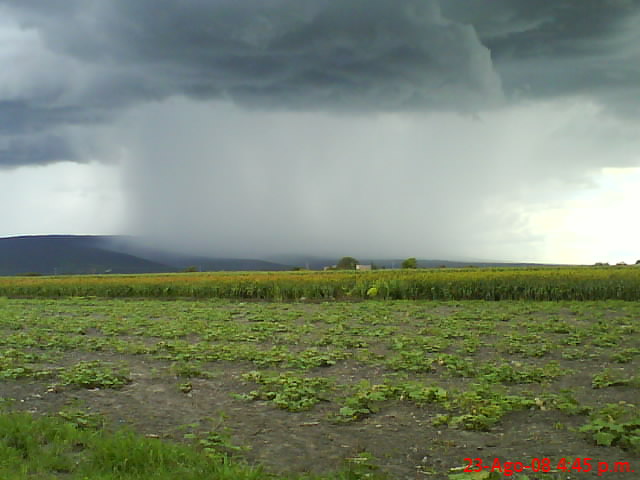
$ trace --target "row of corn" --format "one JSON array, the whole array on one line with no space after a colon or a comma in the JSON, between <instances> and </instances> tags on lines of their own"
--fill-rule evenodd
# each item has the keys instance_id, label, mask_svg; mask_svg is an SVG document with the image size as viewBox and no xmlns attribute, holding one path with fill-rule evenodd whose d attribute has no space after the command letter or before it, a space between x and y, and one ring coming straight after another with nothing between
<instances>
[{"instance_id":1,"label":"row of corn","mask_svg":"<svg viewBox=\"0 0 640 480\"><path fill-rule=\"evenodd\" d=\"M607 299L640 300L640 268L551 267L541 268L394 270L381 270L369 272L338 271L328 272L228 272L176 274L73 276L39 277L0 277L0 296L17 297L154 297L231 298L236 299L281 300L386 299L416 299L449 300L481 299L486 300L602 300Z\"/></svg>"}]
</instances>

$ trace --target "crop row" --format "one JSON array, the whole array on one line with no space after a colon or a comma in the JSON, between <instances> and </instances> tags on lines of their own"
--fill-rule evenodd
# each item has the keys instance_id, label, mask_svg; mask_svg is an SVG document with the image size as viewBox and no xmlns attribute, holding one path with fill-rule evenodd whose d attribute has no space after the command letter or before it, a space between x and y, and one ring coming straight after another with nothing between
<instances>
[{"instance_id":1,"label":"crop row","mask_svg":"<svg viewBox=\"0 0 640 480\"><path fill-rule=\"evenodd\" d=\"M174 297L277 300L383 299L470 300L640 300L640 268L550 267L546 268L473 269L450 269L407 271L339 272L227 272L184 274L138 275L61 276L53 277L0 277L0 296L17 297L65 297L72 296L125 297Z\"/></svg>"}]
</instances>

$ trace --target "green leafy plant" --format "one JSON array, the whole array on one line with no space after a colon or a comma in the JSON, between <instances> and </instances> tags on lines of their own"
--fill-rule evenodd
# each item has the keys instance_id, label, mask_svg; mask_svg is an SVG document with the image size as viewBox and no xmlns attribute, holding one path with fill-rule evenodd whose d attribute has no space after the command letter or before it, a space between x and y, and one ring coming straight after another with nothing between
<instances>
[{"instance_id":1,"label":"green leafy plant","mask_svg":"<svg viewBox=\"0 0 640 480\"><path fill-rule=\"evenodd\" d=\"M122 366L116 366L96 360L80 362L72 366L61 371L59 375L62 385L73 385L85 388L119 388L131 382L131 377L129 372Z\"/></svg>"},{"instance_id":2,"label":"green leafy plant","mask_svg":"<svg viewBox=\"0 0 640 480\"><path fill-rule=\"evenodd\" d=\"M568 373L568 370L560 368L559 363L551 361L541 367L525 365L519 362L508 363L504 363L496 365L486 364L478 368L479 374L484 381L492 383L518 383L522 384L531 383L540 383L552 380Z\"/></svg>"},{"instance_id":3,"label":"green leafy plant","mask_svg":"<svg viewBox=\"0 0 640 480\"><path fill-rule=\"evenodd\" d=\"M624 386L634 384L640 384L640 381L635 377L624 377L610 369L606 369L592 376L592 387L596 389L604 388L614 386Z\"/></svg>"},{"instance_id":4,"label":"green leafy plant","mask_svg":"<svg viewBox=\"0 0 640 480\"><path fill-rule=\"evenodd\" d=\"M25 352L15 348L10 348L0 353L0 379L38 378L44 378L52 376L55 372L55 369L47 368L38 368L37 363L44 360L43 356Z\"/></svg>"},{"instance_id":5,"label":"green leafy plant","mask_svg":"<svg viewBox=\"0 0 640 480\"><path fill-rule=\"evenodd\" d=\"M611 446L616 445L622 448L636 453L640 453L640 409L634 405L623 402L616 404L608 404L591 415L588 423L581 427L580 431L587 434L594 440L596 444L604 446Z\"/></svg>"},{"instance_id":6,"label":"green leafy plant","mask_svg":"<svg viewBox=\"0 0 640 480\"><path fill-rule=\"evenodd\" d=\"M98 430L104 427L106 423L106 421L103 415L97 413L93 413L83 409L70 407L58 412L58 416L66 421L76 425L79 429Z\"/></svg>"},{"instance_id":7,"label":"green leafy plant","mask_svg":"<svg viewBox=\"0 0 640 480\"><path fill-rule=\"evenodd\" d=\"M185 382L178 385L178 389L183 393L188 394L192 392L193 388L193 386L191 382Z\"/></svg>"},{"instance_id":8,"label":"green leafy plant","mask_svg":"<svg viewBox=\"0 0 640 480\"><path fill-rule=\"evenodd\" d=\"M237 397L249 400L266 400L270 401L279 408L294 412L308 410L324 399L324 394L331 385L331 381L323 377L313 377L309 378L288 373L273 375L264 374L258 371L253 371L241 376L246 380L260 384L261 388Z\"/></svg>"},{"instance_id":9,"label":"green leafy plant","mask_svg":"<svg viewBox=\"0 0 640 480\"><path fill-rule=\"evenodd\" d=\"M540 408L539 402L532 398L515 395L510 395L505 393L495 385L485 384L483 385L476 385L471 389L451 396L451 400L445 403L445 408L452 413L436 417L434 424L447 424L454 427L461 427L467 430L487 431L493 426L508 412L531 408Z\"/></svg>"},{"instance_id":10,"label":"green leafy plant","mask_svg":"<svg viewBox=\"0 0 640 480\"><path fill-rule=\"evenodd\" d=\"M197 377L204 378L211 378L211 373L207 372L203 370L201 365L199 362L177 361L171 365L170 370L173 374L180 377L193 378Z\"/></svg>"},{"instance_id":11,"label":"green leafy plant","mask_svg":"<svg viewBox=\"0 0 640 480\"><path fill-rule=\"evenodd\" d=\"M611 360L620 363L630 363L634 358L640 354L640 349L634 348L627 348L614 353L611 357Z\"/></svg>"},{"instance_id":12,"label":"green leafy plant","mask_svg":"<svg viewBox=\"0 0 640 480\"><path fill-rule=\"evenodd\" d=\"M591 407L581 404L574 396L571 390L561 390L560 394L552 394L543 396L541 400L543 408L546 405L552 408L554 408L568 415L582 415L590 413L593 409Z\"/></svg>"},{"instance_id":13,"label":"green leafy plant","mask_svg":"<svg viewBox=\"0 0 640 480\"><path fill-rule=\"evenodd\" d=\"M208 431L210 432L198 433L187 433L183 435L184 439L193 441L207 456L215 458L224 458L228 455L240 452L247 449L237 445L232 442L228 433L224 432Z\"/></svg>"},{"instance_id":14,"label":"green leafy plant","mask_svg":"<svg viewBox=\"0 0 640 480\"><path fill-rule=\"evenodd\" d=\"M361 380L355 388L355 393L343 400L343 405L339 410L335 417L336 421L347 422L357 420L369 415L378 411L379 404L398 395L398 389L392 385L386 384L372 384L366 380Z\"/></svg>"}]
</instances>

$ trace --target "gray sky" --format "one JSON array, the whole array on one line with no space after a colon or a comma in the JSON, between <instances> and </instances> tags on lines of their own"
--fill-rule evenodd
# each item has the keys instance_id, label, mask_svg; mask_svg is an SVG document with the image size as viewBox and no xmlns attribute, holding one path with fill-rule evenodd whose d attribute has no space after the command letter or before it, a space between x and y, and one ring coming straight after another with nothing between
<instances>
[{"instance_id":1,"label":"gray sky","mask_svg":"<svg viewBox=\"0 0 640 480\"><path fill-rule=\"evenodd\" d=\"M255 256L290 253L367 256L405 256L577 262L637 260L640 228L635 226L640 194L640 0L393 0L21 0L0 0L0 224L0 235L47 233L122 233L152 236L158 244L212 254Z\"/></svg>"}]
</instances>

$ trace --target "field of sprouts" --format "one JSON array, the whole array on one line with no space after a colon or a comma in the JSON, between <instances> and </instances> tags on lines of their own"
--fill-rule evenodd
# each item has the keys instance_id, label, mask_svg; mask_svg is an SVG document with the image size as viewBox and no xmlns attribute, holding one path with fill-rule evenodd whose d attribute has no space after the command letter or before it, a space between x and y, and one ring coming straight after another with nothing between
<instances>
[{"instance_id":1,"label":"field of sprouts","mask_svg":"<svg viewBox=\"0 0 640 480\"><path fill-rule=\"evenodd\" d=\"M204 275L4 278L0 282L0 354L0 479L254 478L360 478L482 480L503 478L526 479L637 478L640 462L640 302L628 301L640 282L640 269L488 270L377 273L219 274ZM555 301L526 299L547 295L559 296Z\"/></svg>"}]
</instances>

